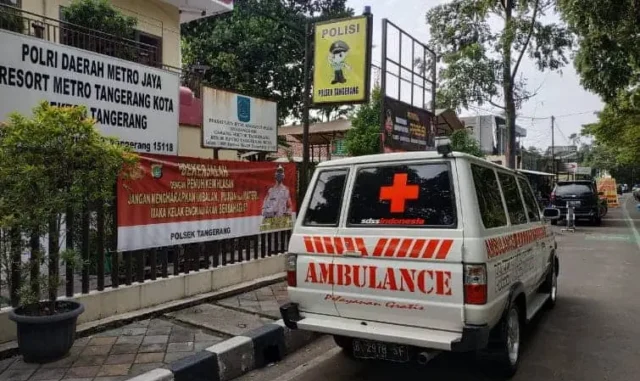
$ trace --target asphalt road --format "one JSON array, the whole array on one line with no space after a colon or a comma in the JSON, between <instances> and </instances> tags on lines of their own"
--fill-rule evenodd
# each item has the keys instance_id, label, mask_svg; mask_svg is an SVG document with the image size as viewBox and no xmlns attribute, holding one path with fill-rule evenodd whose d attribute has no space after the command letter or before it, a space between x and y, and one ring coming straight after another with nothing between
<instances>
[{"instance_id":1,"label":"asphalt road","mask_svg":"<svg viewBox=\"0 0 640 381\"><path fill-rule=\"evenodd\" d=\"M561 232L561 226L557 227L559 255L561 261L558 303L554 310L546 311L530 326L524 343L520 369L513 379L518 381L559 380L611 380L620 381L640 379L640 234L640 214L632 197L626 195L621 202L622 207L610 210L601 227L579 224L575 233ZM398 365L382 362L363 362L351 360L342 354L328 336L318 340L277 364L245 375L241 380L314 381L333 381L444 380L469 381L496 380L487 364L477 363L462 355L442 354L425 366L415 365Z\"/></svg>"}]
</instances>

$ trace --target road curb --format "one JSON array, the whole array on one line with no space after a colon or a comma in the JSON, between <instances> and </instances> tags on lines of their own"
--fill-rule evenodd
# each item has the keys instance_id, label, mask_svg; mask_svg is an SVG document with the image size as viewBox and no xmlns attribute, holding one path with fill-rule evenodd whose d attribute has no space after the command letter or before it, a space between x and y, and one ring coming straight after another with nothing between
<instances>
[{"instance_id":1,"label":"road curb","mask_svg":"<svg viewBox=\"0 0 640 381\"><path fill-rule=\"evenodd\" d=\"M279 320L265 325L214 345L193 355L176 361L169 364L168 369L158 368L128 380L131 381L164 381L170 379L177 381L229 381L253 370L281 360L287 355L316 339L319 335L301 330L291 330L285 327L283 321Z\"/></svg>"}]
</instances>

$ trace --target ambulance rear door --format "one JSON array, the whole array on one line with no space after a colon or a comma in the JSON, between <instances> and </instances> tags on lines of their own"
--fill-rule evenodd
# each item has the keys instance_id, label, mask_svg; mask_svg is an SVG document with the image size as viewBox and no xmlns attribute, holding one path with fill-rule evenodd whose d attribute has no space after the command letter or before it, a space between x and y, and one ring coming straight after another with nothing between
<instances>
[{"instance_id":1,"label":"ambulance rear door","mask_svg":"<svg viewBox=\"0 0 640 381\"><path fill-rule=\"evenodd\" d=\"M463 241L462 214L456 198L458 185L455 160L438 157L430 160L374 163L353 167L354 177L349 186L346 208L337 239L342 255L336 255L333 263L334 275L333 300L341 317L369 321L389 323L459 332L464 326L464 305L462 251Z\"/></svg>"},{"instance_id":2,"label":"ambulance rear door","mask_svg":"<svg viewBox=\"0 0 640 381\"><path fill-rule=\"evenodd\" d=\"M350 171L349 167L321 167L316 170L310 184L311 192L307 194L301 208L301 212L289 242L288 253L296 255L295 287L289 282L288 292L290 301L298 304L299 311L334 316L338 315L333 298L333 243L337 235L343 200Z\"/></svg>"}]
</instances>

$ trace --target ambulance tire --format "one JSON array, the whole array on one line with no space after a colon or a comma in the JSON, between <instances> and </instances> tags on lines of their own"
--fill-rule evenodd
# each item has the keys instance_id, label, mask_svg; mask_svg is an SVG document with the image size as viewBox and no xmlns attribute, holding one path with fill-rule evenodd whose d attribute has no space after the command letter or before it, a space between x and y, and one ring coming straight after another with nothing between
<instances>
[{"instance_id":1,"label":"ambulance tire","mask_svg":"<svg viewBox=\"0 0 640 381\"><path fill-rule=\"evenodd\" d=\"M342 353L347 357L351 359L356 359L354 355L353 354L353 340L350 338L342 336L334 335L333 338L336 345L342 349Z\"/></svg>"},{"instance_id":2,"label":"ambulance tire","mask_svg":"<svg viewBox=\"0 0 640 381\"><path fill-rule=\"evenodd\" d=\"M495 350L495 367L493 368L498 375L507 378L511 378L516 372L520 363L522 340L524 331L522 314L521 309L517 303L513 303L510 307L508 312L500 324L499 341Z\"/></svg>"},{"instance_id":3,"label":"ambulance tire","mask_svg":"<svg viewBox=\"0 0 640 381\"><path fill-rule=\"evenodd\" d=\"M546 305L547 308L552 309L555 307L557 299L557 277L558 273L557 268L557 260L554 254L551 258L551 270L547 275L545 280L541 286L540 289L541 292L550 294L550 296L547 300Z\"/></svg>"}]
</instances>

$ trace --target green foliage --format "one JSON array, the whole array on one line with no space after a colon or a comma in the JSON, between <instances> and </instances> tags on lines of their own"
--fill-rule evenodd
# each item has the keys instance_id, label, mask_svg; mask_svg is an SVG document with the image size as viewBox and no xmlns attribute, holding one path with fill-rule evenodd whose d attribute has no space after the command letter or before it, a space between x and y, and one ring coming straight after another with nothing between
<instances>
[{"instance_id":1,"label":"green foliage","mask_svg":"<svg viewBox=\"0 0 640 381\"><path fill-rule=\"evenodd\" d=\"M450 137L452 147L453 151L461 152L469 154L477 157L484 158L484 154L482 151L478 141L465 129L461 129L453 132Z\"/></svg>"},{"instance_id":2,"label":"green foliage","mask_svg":"<svg viewBox=\"0 0 640 381\"><path fill-rule=\"evenodd\" d=\"M203 78L204 84L223 89L228 89L252 96L270 99L278 102L278 111L280 123L289 117L300 118L303 100L304 32L305 24L309 21L350 16L354 12L346 6L346 0L315 0L311 1L279 0L260 1L256 0L236 0L233 12L226 16L199 20L182 26L182 50L183 66L188 67L194 64L206 64L209 68Z\"/></svg>"},{"instance_id":3,"label":"green foliage","mask_svg":"<svg viewBox=\"0 0 640 381\"><path fill-rule=\"evenodd\" d=\"M120 172L136 163L137 157L130 153L130 149L119 145L117 139L103 137L95 127L95 121L88 118L85 107L54 107L42 101L34 110L31 118L16 113L11 115L8 121L0 127L0 220L0 230L9 231L13 229L30 234L40 235L48 230L48 222L57 220L69 207L79 211L86 202L113 199L114 184ZM58 281L49 279L47 283L53 287ZM0 254L6 256L8 251L3 249ZM6 258L1 262L8 264L10 260ZM38 283L34 278L30 283ZM33 258L38 262L44 259ZM38 255L38 250L31 255ZM70 260L71 256L62 260Z\"/></svg>"},{"instance_id":4,"label":"green foliage","mask_svg":"<svg viewBox=\"0 0 640 381\"><path fill-rule=\"evenodd\" d=\"M21 18L18 10L9 8L4 6L14 7L14 4L9 0L0 0L0 29L3 29L19 33L23 33L24 26L22 16Z\"/></svg>"},{"instance_id":5,"label":"green foliage","mask_svg":"<svg viewBox=\"0 0 640 381\"><path fill-rule=\"evenodd\" d=\"M137 20L135 17L124 15L107 0L74 0L67 6L62 8L62 15L64 20L69 23L91 29L100 31L118 37L128 39L134 39Z\"/></svg>"},{"instance_id":6,"label":"green foliage","mask_svg":"<svg viewBox=\"0 0 640 381\"><path fill-rule=\"evenodd\" d=\"M440 106L459 109L473 103L481 105L485 103L493 103L493 97L506 97L505 91L512 91L517 106L532 95L526 89L526 79L517 77L522 55L534 61L540 70L557 70L568 62L564 51L571 46L571 38L566 29L556 23L544 24L539 20L551 6L551 0L535 0L505 1L514 8L506 9L500 2L488 0L455 0L435 7L428 12L427 19L431 33L431 44L442 57L442 62L446 65L439 71L440 85ZM490 29L489 18L499 16L504 22L503 27L497 31Z\"/></svg>"},{"instance_id":7,"label":"green foliage","mask_svg":"<svg viewBox=\"0 0 640 381\"><path fill-rule=\"evenodd\" d=\"M598 94L607 102L615 102L620 92L636 88L640 81L639 71L640 55L640 47L637 36L640 32L640 24L637 19L640 11L640 4L634 0L558 0L558 8L573 32L578 36L578 50L575 56L574 64L581 78L581 83L585 88Z\"/></svg>"},{"instance_id":8,"label":"green foliage","mask_svg":"<svg viewBox=\"0 0 640 381\"><path fill-rule=\"evenodd\" d=\"M345 149L350 156L357 156L380 153L380 135L381 121L382 97L380 88L373 88L370 103L359 106L351 121L352 128L347 133L345 140Z\"/></svg>"},{"instance_id":9,"label":"green foliage","mask_svg":"<svg viewBox=\"0 0 640 381\"><path fill-rule=\"evenodd\" d=\"M621 165L640 163L640 111L624 96L621 94L614 104L607 104L604 108L598 115L599 121L593 124L588 125L583 128L583 134L592 135Z\"/></svg>"},{"instance_id":10,"label":"green foliage","mask_svg":"<svg viewBox=\"0 0 640 381\"><path fill-rule=\"evenodd\" d=\"M526 58L533 60L539 70L557 70L569 62L564 52L573 45L571 35L562 25L555 23L544 23L540 20L553 5L555 0L452 0L431 9L427 14L427 22L430 26L431 44L444 65L438 73L439 89L436 100L439 108L444 107L459 110L473 104L482 105L488 103L505 111L505 117L508 131L515 131L516 110L526 101L536 94L527 90L527 80L518 72L522 61ZM492 28L489 21L497 17L503 21L502 29ZM421 67L429 67L428 63L423 63Z\"/></svg>"}]
</instances>

